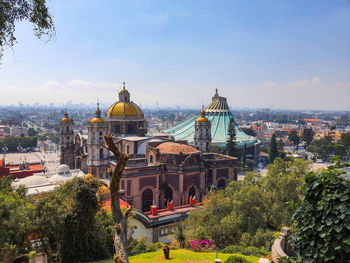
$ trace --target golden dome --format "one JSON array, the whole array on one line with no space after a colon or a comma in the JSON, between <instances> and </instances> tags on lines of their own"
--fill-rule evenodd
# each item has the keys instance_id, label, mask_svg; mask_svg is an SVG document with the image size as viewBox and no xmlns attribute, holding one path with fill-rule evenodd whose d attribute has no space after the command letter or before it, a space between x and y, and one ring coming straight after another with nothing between
<instances>
[{"instance_id":1,"label":"golden dome","mask_svg":"<svg viewBox=\"0 0 350 263\"><path fill-rule=\"evenodd\" d=\"M101 118L95 118L97 117L93 118L90 122L93 124L101 123L105 123L105 121Z\"/></svg>"},{"instance_id":2,"label":"golden dome","mask_svg":"<svg viewBox=\"0 0 350 263\"><path fill-rule=\"evenodd\" d=\"M208 122L210 121L205 117L199 117L197 120L197 122L201 123Z\"/></svg>"},{"instance_id":3,"label":"golden dome","mask_svg":"<svg viewBox=\"0 0 350 263\"><path fill-rule=\"evenodd\" d=\"M201 115L196 121L199 123L205 123L210 121L205 117L205 111L203 110L201 111Z\"/></svg>"},{"instance_id":4,"label":"golden dome","mask_svg":"<svg viewBox=\"0 0 350 263\"><path fill-rule=\"evenodd\" d=\"M72 119L68 117L68 113L66 111L64 115L64 116L61 120L61 122L72 122Z\"/></svg>"},{"instance_id":5,"label":"golden dome","mask_svg":"<svg viewBox=\"0 0 350 263\"><path fill-rule=\"evenodd\" d=\"M119 93L121 94L129 91L125 89L122 89Z\"/></svg>"},{"instance_id":6,"label":"golden dome","mask_svg":"<svg viewBox=\"0 0 350 263\"><path fill-rule=\"evenodd\" d=\"M113 104L112 104L107 111L106 117L112 117L129 116L134 116L143 117L143 114L141 110L138 105L132 102L117 102Z\"/></svg>"}]
</instances>

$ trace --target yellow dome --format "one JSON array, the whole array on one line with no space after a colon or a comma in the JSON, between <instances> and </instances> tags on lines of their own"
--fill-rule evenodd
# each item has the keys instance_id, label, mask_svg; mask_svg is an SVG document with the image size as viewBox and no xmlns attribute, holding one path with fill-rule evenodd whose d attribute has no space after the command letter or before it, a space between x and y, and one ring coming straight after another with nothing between
<instances>
[{"instance_id":1,"label":"yellow dome","mask_svg":"<svg viewBox=\"0 0 350 263\"><path fill-rule=\"evenodd\" d=\"M197 122L201 123L208 122L210 121L205 117L199 117L197 120Z\"/></svg>"},{"instance_id":2,"label":"yellow dome","mask_svg":"<svg viewBox=\"0 0 350 263\"><path fill-rule=\"evenodd\" d=\"M143 115L142 111L141 110L137 104L130 102L117 102L113 104L112 104L107 111L107 117L115 117L124 116L125 113L125 116L137 116L142 117Z\"/></svg>"},{"instance_id":3,"label":"yellow dome","mask_svg":"<svg viewBox=\"0 0 350 263\"><path fill-rule=\"evenodd\" d=\"M205 113L204 108L201 112L201 116L197 119L197 122L202 123L209 122L209 120L205 117Z\"/></svg>"},{"instance_id":4,"label":"yellow dome","mask_svg":"<svg viewBox=\"0 0 350 263\"><path fill-rule=\"evenodd\" d=\"M65 117L61 119L61 122L70 122L73 120L70 118L65 118Z\"/></svg>"},{"instance_id":5,"label":"yellow dome","mask_svg":"<svg viewBox=\"0 0 350 263\"><path fill-rule=\"evenodd\" d=\"M72 119L68 117L68 112L66 111L63 118L62 117L61 122L72 122Z\"/></svg>"},{"instance_id":6,"label":"yellow dome","mask_svg":"<svg viewBox=\"0 0 350 263\"><path fill-rule=\"evenodd\" d=\"M119 92L121 94L125 92L128 92L128 90L126 90L125 88L123 89Z\"/></svg>"},{"instance_id":7,"label":"yellow dome","mask_svg":"<svg viewBox=\"0 0 350 263\"><path fill-rule=\"evenodd\" d=\"M96 118L96 117L92 119L91 122L93 124L102 123L106 122L101 118Z\"/></svg>"}]
</instances>

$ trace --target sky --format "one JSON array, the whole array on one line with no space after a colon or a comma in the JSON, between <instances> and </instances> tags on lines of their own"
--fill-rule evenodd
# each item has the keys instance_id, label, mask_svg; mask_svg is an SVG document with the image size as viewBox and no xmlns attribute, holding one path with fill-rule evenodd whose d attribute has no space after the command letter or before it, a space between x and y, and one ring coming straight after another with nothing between
<instances>
[{"instance_id":1,"label":"sky","mask_svg":"<svg viewBox=\"0 0 350 263\"><path fill-rule=\"evenodd\" d=\"M198 109L203 105L208 105L217 88L220 95L227 98L231 108L305 109L322 110L350 110L350 0L344 0L180 0L49 0L48 4L50 12L53 16L56 32L55 41L39 40L34 36L31 23L22 22L17 24L15 33L18 43L11 49L6 49L0 69L0 105L42 103L64 103L70 100L74 103L94 103L98 100L110 104L118 100L118 94L124 80L132 101L144 107L169 107L178 106Z\"/></svg>"}]
</instances>

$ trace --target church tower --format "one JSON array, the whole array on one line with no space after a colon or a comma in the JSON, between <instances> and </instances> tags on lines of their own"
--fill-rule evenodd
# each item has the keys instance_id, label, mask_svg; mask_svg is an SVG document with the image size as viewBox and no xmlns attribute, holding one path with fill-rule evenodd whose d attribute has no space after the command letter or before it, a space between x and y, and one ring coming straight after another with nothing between
<instances>
[{"instance_id":1,"label":"church tower","mask_svg":"<svg viewBox=\"0 0 350 263\"><path fill-rule=\"evenodd\" d=\"M195 125L195 130L194 141L195 145L200 151L205 152L210 152L211 150L211 122L205 117L205 113L204 108L201 112L201 116L196 120Z\"/></svg>"},{"instance_id":2,"label":"church tower","mask_svg":"<svg viewBox=\"0 0 350 263\"><path fill-rule=\"evenodd\" d=\"M68 165L70 169L74 169L74 140L73 123L73 119L68 117L68 113L66 112L65 112L64 116L65 117L61 119L60 126L60 147L61 151L60 156L60 164L64 164Z\"/></svg>"},{"instance_id":3,"label":"church tower","mask_svg":"<svg viewBox=\"0 0 350 263\"><path fill-rule=\"evenodd\" d=\"M88 125L88 140L87 144L88 158L88 173L89 173L96 177L105 178L106 176L108 160L108 152L102 145L104 141L104 135L106 135L108 131L108 127L106 123L102 117L101 119L101 112L99 108L99 104L97 104L97 108L95 113L96 115L90 122Z\"/></svg>"}]
</instances>

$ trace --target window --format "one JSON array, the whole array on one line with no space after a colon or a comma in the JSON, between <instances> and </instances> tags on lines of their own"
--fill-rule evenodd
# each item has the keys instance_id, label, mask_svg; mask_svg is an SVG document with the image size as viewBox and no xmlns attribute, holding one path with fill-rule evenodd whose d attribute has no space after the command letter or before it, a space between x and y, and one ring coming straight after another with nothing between
<instances>
[{"instance_id":1,"label":"window","mask_svg":"<svg viewBox=\"0 0 350 263\"><path fill-rule=\"evenodd\" d=\"M126 145L126 153L129 154L129 145Z\"/></svg>"},{"instance_id":2,"label":"window","mask_svg":"<svg viewBox=\"0 0 350 263\"><path fill-rule=\"evenodd\" d=\"M104 159L103 149L101 148L99 151L99 159L102 160Z\"/></svg>"},{"instance_id":3,"label":"window","mask_svg":"<svg viewBox=\"0 0 350 263\"><path fill-rule=\"evenodd\" d=\"M69 141L69 137L67 135L67 143L71 142Z\"/></svg>"},{"instance_id":4,"label":"window","mask_svg":"<svg viewBox=\"0 0 350 263\"><path fill-rule=\"evenodd\" d=\"M67 126L67 133L69 130L69 126Z\"/></svg>"},{"instance_id":5,"label":"window","mask_svg":"<svg viewBox=\"0 0 350 263\"><path fill-rule=\"evenodd\" d=\"M153 155L150 155L150 163L153 163Z\"/></svg>"},{"instance_id":6,"label":"window","mask_svg":"<svg viewBox=\"0 0 350 263\"><path fill-rule=\"evenodd\" d=\"M102 131L100 131L99 135L100 133L100 140L102 140L103 136Z\"/></svg>"}]
</instances>

